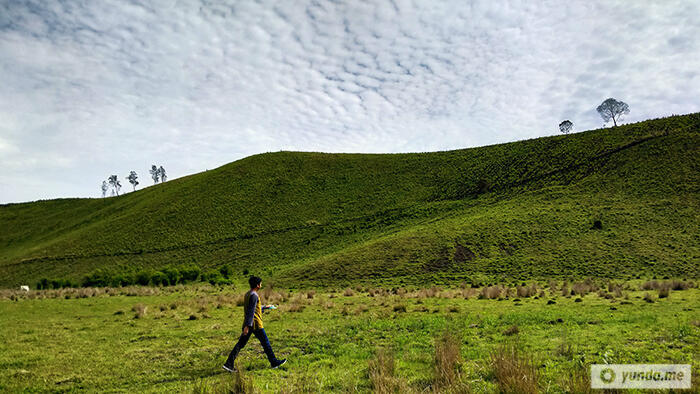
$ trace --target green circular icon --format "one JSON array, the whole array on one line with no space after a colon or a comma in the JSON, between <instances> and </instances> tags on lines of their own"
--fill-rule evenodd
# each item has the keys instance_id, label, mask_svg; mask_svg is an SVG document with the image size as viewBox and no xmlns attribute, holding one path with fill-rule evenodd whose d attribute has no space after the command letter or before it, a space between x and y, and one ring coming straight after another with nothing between
<instances>
[{"instance_id":1,"label":"green circular icon","mask_svg":"<svg viewBox=\"0 0 700 394\"><path fill-rule=\"evenodd\" d=\"M612 383L615 379L615 372L610 368L606 368L601 370L600 375L600 379L605 383Z\"/></svg>"}]
</instances>

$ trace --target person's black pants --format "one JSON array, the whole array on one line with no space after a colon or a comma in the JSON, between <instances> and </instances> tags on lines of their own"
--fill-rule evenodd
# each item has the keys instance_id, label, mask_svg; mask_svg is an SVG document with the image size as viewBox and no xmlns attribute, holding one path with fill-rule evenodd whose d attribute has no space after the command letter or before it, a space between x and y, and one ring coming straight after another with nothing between
<instances>
[{"instance_id":1,"label":"person's black pants","mask_svg":"<svg viewBox=\"0 0 700 394\"><path fill-rule=\"evenodd\" d=\"M249 330L247 335L242 334L233 349L230 353L226 362L226 365L230 366L234 366L234 362L240 350L244 348L250 338L251 334L254 334L261 344L270 364L274 367L274 364L277 360L272 349L264 328L256 330Z\"/></svg>"}]
</instances>

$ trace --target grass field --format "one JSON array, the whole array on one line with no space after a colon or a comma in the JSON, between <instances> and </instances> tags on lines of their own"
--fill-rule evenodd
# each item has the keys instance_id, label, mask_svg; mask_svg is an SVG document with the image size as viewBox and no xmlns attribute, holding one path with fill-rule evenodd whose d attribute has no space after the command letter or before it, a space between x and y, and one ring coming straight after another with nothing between
<instances>
[{"instance_id":1,"label":"grass field","mask_svg":"<svg viewBox=\"0 0 700 394\"><path fill-rule=\"evenodd\" d=\"M519 389L543 392L585 392L587 368L592 363L690 363L696 374L700 365L700 289L669 290L651 283L593 281L564 284L560 281L519 287L473 289L469 287L380 289L359 287L329 291L280 291L263 288L262 301L280 304L280 308L264 315L266 331L278 356L290 359L280 370L270 370L259 345L253 337L238 359L244 381L251 381L256 392L431 392L495 392L508 389L509 375L518 374ZM244 290L240 287L180 286L164 288L68 289L26 293L3 291L0 296L0 392L28 391L187 392L218 392L233 387L234 377L220 369L240 330L242 307L237 305ZM687 287L688 283L676 282L673 288Z\"/></svg>"}]
</instances>

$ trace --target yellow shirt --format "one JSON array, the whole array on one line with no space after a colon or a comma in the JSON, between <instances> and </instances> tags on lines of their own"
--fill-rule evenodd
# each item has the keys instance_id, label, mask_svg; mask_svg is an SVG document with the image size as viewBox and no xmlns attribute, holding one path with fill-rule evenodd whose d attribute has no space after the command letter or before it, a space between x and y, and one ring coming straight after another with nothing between
<instances>
[{"instance_id":1,"label":"yellow shirt","mask_svg":"<svg viewBox=\"0 0 700 394\"><path fill-rule=\"evenodd\" d=\"M245 311L244 324L242 325L251 325L251 318L250 314L252 313L252 320L253 330L263 329L261 302L256 291L250 290L245 294L244 299L244 313ZM254 305L250 304L254 303Z\"/></svg>"}]
</instances>

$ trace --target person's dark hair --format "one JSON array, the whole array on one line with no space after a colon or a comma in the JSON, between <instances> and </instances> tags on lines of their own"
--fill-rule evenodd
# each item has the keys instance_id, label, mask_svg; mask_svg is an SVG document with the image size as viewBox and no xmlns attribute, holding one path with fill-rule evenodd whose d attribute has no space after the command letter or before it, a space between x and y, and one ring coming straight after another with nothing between
<instances>
[{"instance_id":1,"label":"person's dark hair","mask_svg":"<svg viewBox=\"0 0 700 394\"><path fill-rule=\"evenodd\" d=\"M259 277L255 276L251 276L249 279L249 284L251 289L252 289L258 286L262 281L263 280Z\"/></svg>"}]
</instances>

